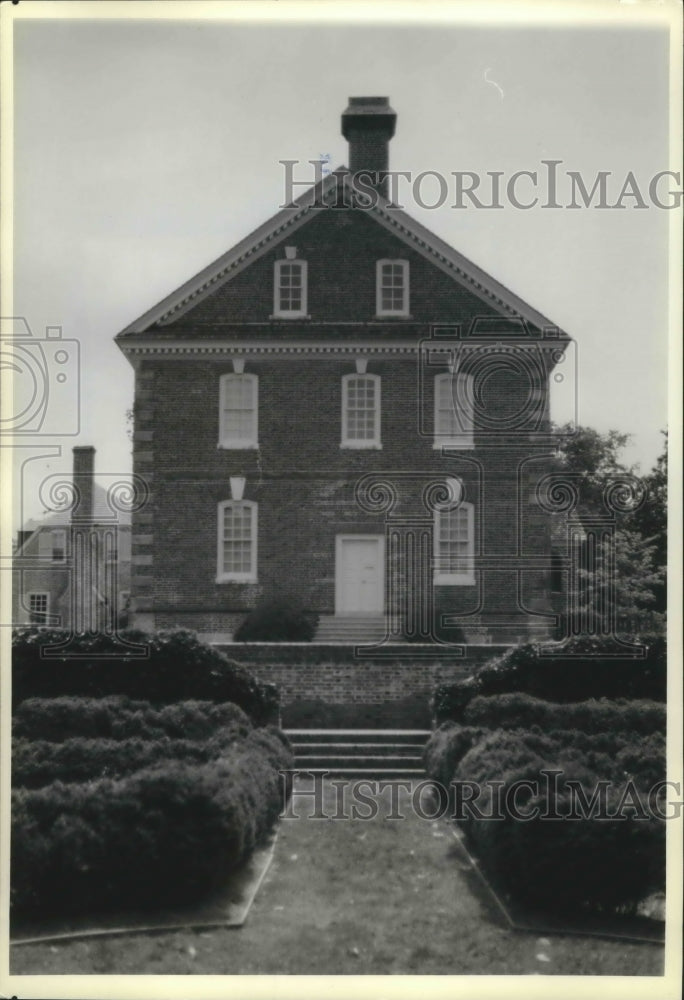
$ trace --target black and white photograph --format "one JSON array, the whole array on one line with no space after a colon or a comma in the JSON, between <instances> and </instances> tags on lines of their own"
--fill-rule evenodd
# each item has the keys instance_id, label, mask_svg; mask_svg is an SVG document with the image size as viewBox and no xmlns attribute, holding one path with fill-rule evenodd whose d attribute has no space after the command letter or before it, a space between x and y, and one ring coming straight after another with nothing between
<instances>
[{"instance_id":1,"label":"black and white photograph","mask_svg":"<svg viewBox=\"0 0 684 1000\"><path fill-rule=\"evenodd\" d=\"M396 996L681 998L682 908L681 366L682 356L682 7L677 2L368 2L22 2L0 5L2 163L1 412L2 889L0 995L10 997L207 997Z\"/></svg>"}]
</instances>

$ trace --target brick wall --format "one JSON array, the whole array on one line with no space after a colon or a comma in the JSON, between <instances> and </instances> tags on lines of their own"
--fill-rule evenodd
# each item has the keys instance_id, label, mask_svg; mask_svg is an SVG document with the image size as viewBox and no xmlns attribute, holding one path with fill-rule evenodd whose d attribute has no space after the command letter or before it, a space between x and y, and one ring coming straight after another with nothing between
<instances>
[{"instance_id":1,"label":"brick wall","mask_svg":"<svg viewBox=\"0 0 684 1000\"><path fill-rule=\"evenodd\" d=\"M451 682L466 676L479 664L504 652L507 647L489 646L465 647L466 653L463 658L421 661L416 655L384 661L354 659L352 650L327 650L328 660L313 663L307 658L316 656L317 647L300 648L302 657L294 662L279 662L276 648L257 645L240 646L239 652L231 645L219 646L223 652L248 666L257 678L277 684L281 698L281 708L299 700L321 700L331 704L383 704L412 696L428 699L437 684ZM261 656L267 656L269 662L260 662Z\"/></svg>"}]
</instances>

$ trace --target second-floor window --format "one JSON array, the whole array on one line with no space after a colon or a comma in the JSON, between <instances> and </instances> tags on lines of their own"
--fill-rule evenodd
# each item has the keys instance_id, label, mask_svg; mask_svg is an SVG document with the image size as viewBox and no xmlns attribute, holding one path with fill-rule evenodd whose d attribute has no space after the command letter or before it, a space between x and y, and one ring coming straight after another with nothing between
<instances>
[{"instance_id":1,"label":"second-floor window","mask_svg":"<svg viewBox=\"0 0 684 1000\"><path fill-rule=\"evenodd\" d=\"M274 316L281 318L290 318L305 317L307 313L307 265L306 261L291 259L283 259L275 262L274 275Z\"/></svg>"},{"instance_id":2,"label":"second-floor window","mask_svg":"<svg viewBox=\"0 0 684 1000\"><path fill-rule=\"evenodd\" d=\"M436 375L434 385L435 405L434 428L434 448L440 448L444 446L467 448L473 448L473 384L471 375L457 372L449 373Z\"/></svg>"},{"instance_id":3,"label":"second-floor window","mask_svg":"<svg viewBox=\"0 0 684 1000\"><path fill-rule=\"evenodd\" d=\"M218 519L217 582L255 582L257 578L257 504L251 501L225 501L219 504Z\"/></svg>"},{"instance_id":4,"label":"second-floor window","mask_svg":"<svg viewBox=\"0 0 684 1000\"><path fill-rule=\"evenodd\" d=\"M407 261L401 260L379 260L377 264L376 281L376 312L378 316L409 316L409 265Z\"/></svg>"},{"instance_id":5,"label":"second-floor window","mask_svg":"<svg viewBox=\"0 0 684 1000\"><path fill-rule=\"evenodd\" d=\"M349 374L342 379L342 447L357 448L381 448L380 425L380 393L381 381L379 376L364 374Z\"/></svg>"},{"instance_id":6,"label":"second-floor window","mask_svg":"<svg viewBox=\"0 0 684 1000\"><path fill-rule=\"evenodd\" d=\"M258 377L254 374L227 374L221 377L220 386L219 446L225 448L258 448Z\"/></svg>"}]
</instances>

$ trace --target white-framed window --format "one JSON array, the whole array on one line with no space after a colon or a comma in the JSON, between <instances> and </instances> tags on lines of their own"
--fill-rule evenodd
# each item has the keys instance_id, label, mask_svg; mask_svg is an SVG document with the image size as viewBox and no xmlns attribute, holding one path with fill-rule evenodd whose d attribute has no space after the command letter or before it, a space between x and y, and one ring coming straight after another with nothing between
<instances>
[{"instance_id":1,"label":"white-framed window","mask_svg":"<svg viewBox=\"0 0 684 1000\"><path fill-rule=\"evenodd\" d=\"M363 373L352 373L344 376L342 380L342 435L341 446L349 448L381 448L381 380L379 376Z\"/></svg>"},{"instance_id":2,"label":"white-framed window","mask_svg":"<svg viewBox=\"0 0 684 1000\"><path fill-rule=\"evenodd\" d=\"M452 506L435 510L434 535L434 548L435 564L434 583L444 585L466 585L474 583L474 567L473 563L474 545L474 509L472 503L458 502Z\"/></svg>"},{"instance_id":3,"label":"white-framed window","mask_svg":"<svg viewBox=\"0 0 684 1000\"><path fill-rule=\"evenodd\" d=\"M230 373L220 377L219 447L235 449L258 447L258 375Z\"/></svg>"},{"instance_id":4,"label":"white-framed window","mask_svg":"<svg viewBox=\"0 0 684 1000\"><path fill-rule=\"evenodd\" d=\"M471 449L474 445L473 434L474 423L473 414L473 377L469 374L458 372L436 375L434 382L434 448L446 446Z\"/></svg>"},{"instance_id":5,"label":"white-framed window","mask_svg":"<svg viewBox=\"0 0 684 1000\"><path fill-rule=\"evenodd\" d=\"M53 529L51 533L52 539L52 562L64 562L66 559L67 534L65 529Z\"/></svg>"},{"instance_id":6,"label":"white-framed window","mask_svg":"<svg viewBox=\"0 0 684 1000\"><path fill-rule=\"evenodd\" d=\"M232 500L221 502L218 507L218 533L217 582L256 582L257 576L257 506L255 502L242 500L238 501Z\"/></svg>"},{"instance_id":7,"label":"white-framed window","mask_svg":"<svg viewBox=\"0 0 684 1000\"><path fill-rule=\"evenodd\" d=\"M283 259L275 262L274 269L274 316L281 318L300 318L307 316L307 261L292 259Z\"/></svg>"},{"instance_id":8,"label":"white-framed window","mask_svg":"<svg viewBox=\"0 0 684 1000\"><path fill-rule=\"evenodd\" d=\"M29 620L30 624L39 625L43 625L48 623L49 607L49 594L46 592L32 592L28 594L28 600Z\"/></svg>"},{"instance_id":9,"label":"white-framed window","mask_svg":"<svg viewBox=\"0 0 684 1000\"><path fill-rule=\"evenodd\" d=\"M409 316L409 265L407 260L378 260L376 267L376 315L381 316Z\"/></svg>"}]
</instances>

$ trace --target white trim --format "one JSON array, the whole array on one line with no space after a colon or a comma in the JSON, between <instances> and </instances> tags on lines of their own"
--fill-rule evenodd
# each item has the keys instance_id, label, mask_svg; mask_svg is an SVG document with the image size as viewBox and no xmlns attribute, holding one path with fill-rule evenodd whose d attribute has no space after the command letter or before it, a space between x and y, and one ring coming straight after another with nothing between
<instances>
[{"instance_id":1,"label":"white trim","mask_svg":"<svg viewBox=\"0 0 684 1000\"><path fill-rule=\"evenodd\" d=\"M259 388L257 375L251 374L230 372L222 375L219 381L219 436L218 447L224 449L258 449ZM229 437L224 429L227 386L231 384L248 383L252 386L252 433L247 437L241 438Z\"/></svg>"},{"instance_id":2,"label":"white trim","mask_svg":"<svg viewBox=\"0 0 684 1000\"><path fill-rule=\"evenodd\" d=\"M285 258L274 261L273 280L273 317L281 319L292 319L303 318L307 316L308 291L308 275L307 260ZM284 266L290 267L297 266L301 269L301 301L300 308L296 310L282 309L281 302L280 272Z\"/></svg>"},{"instance_id":3,"label":"white trim","mask_svg":"<svg viewBox=\"0 0 684 1000\"><path fill-rule=\"evenodd\" d=\"M342 376L341 411L341 448L362 449L381 449L381 389L381 376L367 373L361 374L354 372ZM348 388L351 380L363 380L372 382L374 386L374 438L352 438L348 436Z\"/></svg>"},{"instance_id":4,"label":"white trim","mask_svg":"<svg viewBox=\"0 0 684 1000\"><path fill-rule=\"evenodd\" d=\"M258 532L258 503L244 499L239 501L233 499L219 502L217 509L217 568L216 583L234 582L251 583L257 582L257 554ZM224 510L230 507L245 507L249 509L251 518L250 529L251 552L250 571L244 572L224 571L223 566L224 522Z\"/></svg>"},{"instance_id":5,"label":"white trim","mask_svg":"<svg viewBox=\"0 0 684 1000\"><path fill-rule=\"evenodd\" d=\"M341 555L344 542L349 541L373 541L378 543L378 585L377 598L378 608L367 612L369 617L375 617L384 613L385 599L385 575L386 571L385 558L385 540L384 535L357 533L353 534L339 534L335 536L335 615L340 617L349 616L355 617L364 615L364 611L351 611L343 609L341 605L342 589L341 573L342 569L342 560Z\"/></svg>"},{"instance_id":6,"label":"white trim","mask_svg":"<svg viewBox=\"0 0 684 1000\"><path fill-rule=\"evenodd\" d=\"M434 399L433 422L433 448L440 450L444 447L472 450L474 446L474 423L472 409L469 415L466 411L454 407L453 413L457 427L453 434L439 433L440 415L444 408L440 406L440 399L441 387L446 384L450 385L454 377L458 379L469 380L469 386L462 392L457 394L460 399L464 394L467 401L472 401L473 395L472 375L454 373L450 372L438 374L434 377L433 388Z\"/></svg>"},{"instance_id":7,"label":"white trim","mask_svg":"<svg viewBox=\"0 0 684 1000\"><path fill-rule=\"evenodd\" d=\"M474 563L474 507L472 503L460 502L442 510L438 509L434 511L434 556L435 564L433 580L435 585L471 585L475 584ZM461 510L467 514L467 552L466 557L469 569L465 572L453 573L440 571L440 541L439 532L441 516L454 510Z\"/></svg>"},{"instance_id":8,"label":"white trim","mask_svg":"<svg viewBox=\"0 0 684 1000\"><path fill-rule=\"evenodd\" d=\"M410 313L410 280L409 261L402 259L381 259L376 262L376 317L408 317ZM382 305L382 273L383 267L389 265L400 265L402 270L402 309L384 309Z\"/></svg>"}]
</instances>

